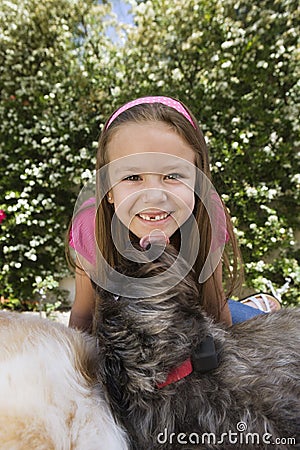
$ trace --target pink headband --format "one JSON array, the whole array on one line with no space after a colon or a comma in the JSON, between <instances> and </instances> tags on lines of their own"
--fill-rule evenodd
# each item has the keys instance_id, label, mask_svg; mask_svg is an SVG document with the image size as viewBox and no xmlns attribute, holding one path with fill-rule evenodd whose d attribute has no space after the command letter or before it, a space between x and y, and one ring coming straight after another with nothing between
<instances>
[{"instance_id":1,"label":"pink headband","mask_svg":"<svg viewBox=\"0 0 300 450\"><path fill-rule=\"evenodd\" d=\"M127 110L135 106L142 104L147 104L160 103L165 105L174 109L180 113L190 122L192 126L196 129L196 127L190 115L180 102L174 99L168 97L162 96L151 96L147 97L143 97L129 102L124 105L115 111L109 120L106 126L106 130L110 126L113 121L122 113Z\"/></svg>"}]
</instances>

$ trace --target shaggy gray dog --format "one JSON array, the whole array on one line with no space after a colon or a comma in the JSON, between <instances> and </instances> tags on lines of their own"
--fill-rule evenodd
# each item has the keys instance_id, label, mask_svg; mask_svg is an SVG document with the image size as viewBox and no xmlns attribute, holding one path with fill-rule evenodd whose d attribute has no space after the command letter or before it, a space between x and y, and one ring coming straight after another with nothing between
<instances>
[{"instance_id":1,"label":"shaggy gray dog","mask_svg":"<svg viewBox=\"0 0 300 450\"><path fill-rule=\"evenodd\" d=\"M109 400L116 417L126 428L131 438L132 449L141 450L166 449L217 449L221 450L268 449L286 450L299 448L300 422L300 336L299 325L300 311L295 309L285 309L272 314L262 315L227 329L209 319L201 309L197 287L190 275L166 293L143 299L143 292L136 298L116 297L105 291L98 292L101 297L95 329L99 342L100 361L98 376L106 386ZM121 270L128 275L142 278L155 276L169 269L178 256L170 245L156 261L140 265L131 261ZM174 279L179 278L183 267L174 270ZM170 384L164 385L168 375L174 378ZM186 369L186 360L192 367L192 371ZM179 367L180 376L173 369Z\"/></svg>"}]
</instances>

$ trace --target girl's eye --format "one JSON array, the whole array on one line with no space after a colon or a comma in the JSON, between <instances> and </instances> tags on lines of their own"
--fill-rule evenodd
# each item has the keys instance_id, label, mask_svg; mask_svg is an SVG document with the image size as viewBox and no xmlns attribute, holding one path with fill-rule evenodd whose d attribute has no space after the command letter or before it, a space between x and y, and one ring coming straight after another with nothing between
<instances>
[{"instance_id":1,"label":"girl's eye","mask_svg":"<svg viewBox=\"0 0 300 450\"><path fill-rule=\"evenodd\" d=\"M139 175L131 175L123 179L123 181L139 181L141 179Z\"/></svg>"},{"instance_id":2,"label":"girl's eye","mask_svg":"<svg viewBox=\"0 0 300 450\"><path fill-rule=\"evenodd\" d=\"M180 174L176 173L171 173L173 174L169 174L165 176L166 179L171 180L177 180L181 178L182 178Z\"/></svg>"}]
</instances>

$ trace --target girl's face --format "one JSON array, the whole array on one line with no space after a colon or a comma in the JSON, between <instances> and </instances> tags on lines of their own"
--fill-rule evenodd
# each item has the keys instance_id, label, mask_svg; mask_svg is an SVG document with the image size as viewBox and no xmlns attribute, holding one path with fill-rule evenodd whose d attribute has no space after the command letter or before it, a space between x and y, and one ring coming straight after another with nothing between
<instances>
[{"instance_id":1,"label":"girl's face","mask_svg":"<svg viewBox=\"0 0 300 450\"><path fill-rule=\"evenodd\" d=\"M149 122L141 124L130 123L120 127L113 136L108 146L109 170L110 181L112 187L107 196L108 201L114 205L116 215L129 230L140 238L158 229L162 231L169 237L188 219L194 209L194 188L196 171L195 162L195 154L191 147L176 133L163 122Z\"/></svg>"}]
</instances>

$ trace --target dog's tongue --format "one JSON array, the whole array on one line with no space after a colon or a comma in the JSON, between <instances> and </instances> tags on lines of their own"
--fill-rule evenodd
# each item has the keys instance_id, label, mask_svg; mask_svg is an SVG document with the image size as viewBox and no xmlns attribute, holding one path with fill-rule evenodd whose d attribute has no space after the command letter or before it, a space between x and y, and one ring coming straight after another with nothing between
<instances>
[{"instance_id":1,"label":"dog's tongue","mask_svg":"<svg viewBox=\"0 0 300 450\"><path fill-rule=\"evenodd\" d=\"M167 235L161 230L153 230L151 233L145 236L140 239L140 245L145 251L149 245L156 244L162 244L166 245L169 244L169 239Z\"/></svg>"}]
</instances>

